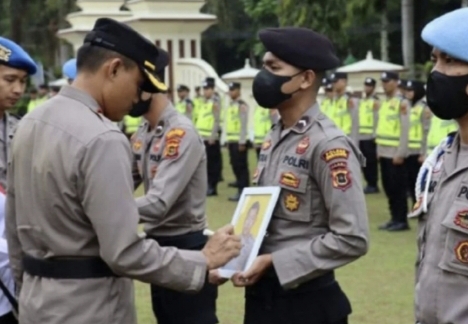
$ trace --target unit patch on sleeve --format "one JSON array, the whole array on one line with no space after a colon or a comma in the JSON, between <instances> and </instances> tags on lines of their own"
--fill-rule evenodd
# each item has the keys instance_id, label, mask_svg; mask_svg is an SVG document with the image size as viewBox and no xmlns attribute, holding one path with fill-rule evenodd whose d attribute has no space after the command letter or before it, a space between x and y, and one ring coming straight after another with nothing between
<instances>
[{"instance_id":1,"label":"unit patch on sleeve","mask_svg":"<svg viewBox=\"0 0 468 324\"><path fill-rule=\"evenodd\" d=\"M140 139L136 139L133 144L133 150L135 151L139 151L141 149L142 145L142 141Z\"/></svg>"},{"instance_id":2,"label":"unit patch on sleeve","mask_svg":"<svg viewBox=\"0 0 468 324\"><path fill-rule=\"evenodd\" d=\"M302 155L303 154L304 154L310 145L310 138L307 136L306 136L300 141L296 148L296 154Z\"/></svg>"},{"instance_id":3,"label":"unit patch on sleeve","mask_svg":"<svg viewBox=\"0 0 468 324\"><path fill-rule=\"evenodd\" d=\"M343 148L337 148L326 151L322 156L322 159L326 162L332 161L332 160L341 158L344 159L348 159L349 155L349 151Z\"/></svg>"},{"instance_id":4,"label":"unit patch on sleeve","mask_svg":"<svg viewBox=\"0 0 468 324\"><path fill-rule=\"evenodd\" d=\"M467 229L468 229L468 210L463 210L458 212L454 220L454 224L462 228Z\"/></svg>"},{"instance_id":5,"label":"unit patch on sleeve","mask_svg":"<svg viewBox=\"0 0 468 324\"><path fill-rule=\"evenodd\" d=\"M468 241L463 241L459 243L458 244L455 249L455 253L457 260L463 263L468 263Z\"/></svg>"},{"instance_id":6,"label":"unit patch on sleeve","mask_svg":"<svg viewBox=\"0 0 468 324\"><path fill-rule=\"evenodd\" d=\"M286 209L292 212L297 211L299 208L300 204L299 199L296 195L292 194L287 194L284 199L284 205Z\"/></svg>"},{"instance_id":7,"label":"unit patch on sleeve","mask_svg":"<svg viewBox=\"0 0 468 324\"><path fill-rule=\"evenodd\" d=\"M334 163L334 164L330 166L331 172L332 182L332 186L337 189L344 191L351 187L352 183L352 182L349 169L347 168L347 164L343 162L339 163Z\"/></svg>"},{"instance_id":8,"label":"unit patch on sleeve","mask_svg":"<svg viewBox=\"0 0 468 324\"><path fill-rule=\"evenodd\" d=\"M185 131L185 130L178 128L174 128L170 130L166 133L166 140L169 141L173 139L180 139L184 137L186 132Z\"/></svg>"},{"instance_id":9,"label":"unit patch on sleeve","mask_svg":"<svg viewBox=\"0 0 468 324\"><path fill-rule=\"evenodd\" d=\"M280 180L280 184L287 186L287 187L298 188L300 184L300 179L292 172L285 172L281 174Z\"/></svg>"},{"instance_id":10,"label":"unit patch on sleeve","mask_svg":"<svg viewBox=\"0 0 468 324\"><path fill-rule=\"evenodd\" d=\"M173 140L166 141L165 147L163 155L164 158L177 158L179 154L180 140L178 139L171 139Z\"/></svg>"}]
</instances>

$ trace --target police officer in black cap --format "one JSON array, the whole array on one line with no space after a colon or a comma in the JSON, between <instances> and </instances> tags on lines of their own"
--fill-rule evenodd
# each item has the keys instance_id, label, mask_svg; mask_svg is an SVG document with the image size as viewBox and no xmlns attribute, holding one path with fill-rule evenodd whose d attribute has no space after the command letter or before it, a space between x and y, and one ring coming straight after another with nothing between
<instances>
[{"instance_id":1,"label":"police officer in black cap","mask_svg":"<svg viewBox=\"0 0 468 324\"><path fill-rule=\"evenodd\" d=\"M350 303L334 277L334 270L357 259L367 252L368 232L366 204L361 183L360 168L364 159L355 144L328 118L321 112L316 100L324 72L337 67L339 62L332 44L327 38L309 29L288 27L284 28L271 28L260 31L259 36L267 51L263 59L264 68L258 73L253 82L253 94L260 107L277 108L281 118L273 127L265 139L253 180L258 186L281 186L281 192L258 255L248 270L234 275L232 279L235 286L246 287L244 324L345 324L351 311Z\"/></svg>"},{"instance_id":2,"label":"police officer in black cap","mask_svg":"<svg viewBox=\"0 0 468 324\"><path fill-rule=\"evenodd\" d=\"M179 85L177 88L177 95L179 100L175 106L176 110L178 111L186 116L191 120L192 120L193 107L194 106L192 100L190 100L189 95L190 89L185 85Z\"/></svg>"}]
</instances>

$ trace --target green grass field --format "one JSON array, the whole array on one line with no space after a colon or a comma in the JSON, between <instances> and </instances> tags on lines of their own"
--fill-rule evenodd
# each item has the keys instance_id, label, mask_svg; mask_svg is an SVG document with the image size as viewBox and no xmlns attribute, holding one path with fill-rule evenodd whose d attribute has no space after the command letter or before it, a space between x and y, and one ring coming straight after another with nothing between
<instances>
[{"instance_id":1,"label":"green grass field","mask_svg":"<svg viewBox=\"0 0 468 324\"><path fill-rule=\"evenodd\" d=\"M383 194L367 196L368 213L371 232L369 253L359 260L337 271L337 277L343 289L351 300L353 311L350 323L355 324L405 324L413 322L413 290L414 268L416 253L416 240L415 235L416 223L411 223L412 230L400 233L390 233L377 231L377 226L389 219L387 202ZM207 214L209 218L209 227L214 230L229 222L235 209L235 203L227 201L227 197L234 193L234 189L226 187L228 183L234 180L226 152L224 152L224 168L223 173L226 180L219 185L219 196L214 198L208 198L207 209ZM234 288L229 282L220 287L218 302L218 316L221 324L241 324L243 319L243 290ZM148 285L136 283L136 300L139 324L155 324L156 322L152 313ZM250 172L252 173L256 164L256 158L254 152L250 150Z\"/></svg>"}]
</instances>

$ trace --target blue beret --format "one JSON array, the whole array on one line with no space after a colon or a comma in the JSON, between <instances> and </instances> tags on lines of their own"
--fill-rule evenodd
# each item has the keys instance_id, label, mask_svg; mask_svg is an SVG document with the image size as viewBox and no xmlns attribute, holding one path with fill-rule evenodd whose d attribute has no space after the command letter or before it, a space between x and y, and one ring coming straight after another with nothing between
<instances>
[{"instance_id":1,"label":"blue beret","mask_svg":"<svg viewBox=\"0 0 468 324\"><path fill-rule=\"evenodd\" d=\"M63 65L62 72L63 74L66 78L74 80L75 79L77 74L77 70L76 59L70 59Z\"/></svg>"},{"instance_id":2,"label":"blue beret","mask_svg":"<svg viewBox=\"0 0 468 324\"><path fill-rule=\"evenodd\" d=\"M0 37L0 63L18 69L25 70L28 74L32 75L36 73L37 69L36 64L26 51L14 42L4 37Z\"/></svg>"},{"instance_id":3,"label":"blue beret","mask_svg":"<svg viewBox=\"0 0 468 324\"><path fill-rule=\"evenodd\" d=\"M454 57L455 58L468 62L468 40L466 36L466 33L468 29L468 8L463 8L448 13L437 18L426 25L422 32L422 39L427 43L437 49Z\"/></svg>"},{"instance_id":4,"label":"blue beret","mask_svg":"<svg viewBox=\"0 0 468 324\"><path fill-rule=\"evenodd\" d=\"M259 32L259 37L267 51L271 52L280 59L298 68L309 69L317 71L324 71L333 69L339 66L340 62L336 54L335 49L331 41L326 37L310 29L295 27L281 27L279 28L268 28L264 29Z\"/></svg>"}]
</instances>

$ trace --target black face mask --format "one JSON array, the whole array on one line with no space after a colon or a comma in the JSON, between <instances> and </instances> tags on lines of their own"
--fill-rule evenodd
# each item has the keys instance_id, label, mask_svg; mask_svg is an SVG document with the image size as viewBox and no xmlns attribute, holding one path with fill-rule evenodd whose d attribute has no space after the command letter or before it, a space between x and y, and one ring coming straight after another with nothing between
<instances>
[{"instance_id":1,"label":"black face mask","mask_svg":"<svg viewBox=\"0 0 468 324\"><path fill-rule=\"evenodd\" d=\"M144 100L140 99L136 104L133 104L133 106L131 110L128 114L129 116L134 117L139 117L143 115L149 111L152 99L152 97L148 98L150 99Z\"/></svg>"},{"instance_id":2,"label":"black face mask","mask_svg":"<svg viewBox=\"0 0 468 324\"><path fill-rule=\"evenodd\" d=\"M294 77L298 75L303 72L303 71L291 76L282 76L276 75L272 73L265 69L262 69L256 76L253 82L252 88L254 97L257 102L261 107L271 109L277 108L281 103L291 98L293 94L300 90L299 89L290 94L286 94L281 91L282 85L289 81Z\"/></svg>"},{"instance_id":3,"label":"black face mask","mask_svg":"<svg viewBox=\"0 0 468 324\"><path fill-rule=\"evenodd\" d=\"M466 88L468 84L468 75L458 76L448 76L439 72L435 71L429 75L427 82L427 88L426 93L427 103L434 115L441 119L445 120L456 119L461 117L468 113L468 96L466 92Z\"/></svg>"}]
</instances>

